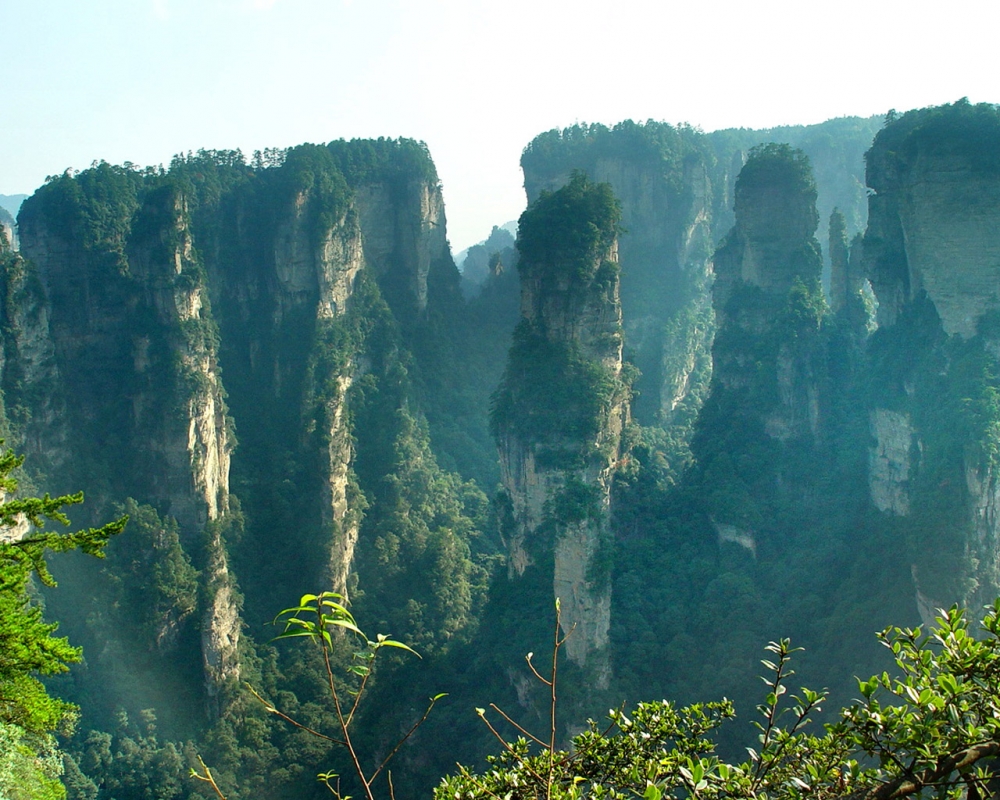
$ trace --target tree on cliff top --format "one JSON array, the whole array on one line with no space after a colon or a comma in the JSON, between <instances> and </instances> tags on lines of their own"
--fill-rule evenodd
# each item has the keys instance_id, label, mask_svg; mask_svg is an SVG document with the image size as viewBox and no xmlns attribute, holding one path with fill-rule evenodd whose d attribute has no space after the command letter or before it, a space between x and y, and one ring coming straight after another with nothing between
<instances>
[{"instance_id":1,"label":"tree on cliff top","mask_svg":"<svg viewBox=\"0 0 1000 800\"><path fill-rule=\"evenodd\" d=\"M541 268L554 277L565 273L573 280L587 283L599 266L601 257L621 232L621 207L609 184L591 182L583 172L574 172L570 182L556 192L545 192L519 219L517 247L521 255L519 266L523 277L525 270Z\"/></svg>"}]
</instances>

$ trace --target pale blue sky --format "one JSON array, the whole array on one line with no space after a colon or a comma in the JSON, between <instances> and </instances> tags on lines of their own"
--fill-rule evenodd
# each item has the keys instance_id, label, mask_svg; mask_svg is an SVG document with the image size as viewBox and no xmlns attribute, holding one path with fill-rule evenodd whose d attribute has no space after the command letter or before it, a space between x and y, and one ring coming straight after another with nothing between
<instances>
[{"instance_id":1,"label":"pale blue sky","mask_svg":"<svg viewBox=\"0 0 1000 800\"><path fill-rule=\"evenodd\" d=\"M443 182L451 241L456 251L487 236L491 226L517 217L524 204L518 160L525 143L542 131L580 121L613 123L626 118L688 122L706 129L818 122L834 116L881 113L956 100L1000 102L1000 70L996 61L1000 6L997 0L812 2L801 0L675 2L671 0L504 0L89 0L0 0L0 194L30 193L50 174L87 166L96 159L145 165L167 163L174 153L203 147L257 149L351 137L406 136L427 141Z\"/></svg>"}]
</instances>

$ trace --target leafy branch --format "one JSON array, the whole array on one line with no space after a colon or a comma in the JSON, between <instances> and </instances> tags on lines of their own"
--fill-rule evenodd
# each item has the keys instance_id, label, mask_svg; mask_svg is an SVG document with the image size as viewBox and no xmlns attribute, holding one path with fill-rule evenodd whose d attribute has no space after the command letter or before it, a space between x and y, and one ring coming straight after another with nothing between
<instances>
[{"instance_id":1,"label":"leafy branch","mask_svg":"<svg viewBox=\"0 0 1000 800\"><path fill-rule=\"evenodd\" d=\"M275 618L274 624L284 624L284 628L274 640L304 637L316 643L322 652L328 690L336 714L338 733L331 736L305 724L279 709L252 687L247 688L269 713L313 736L344 748L349 756L354 772L364 790L366 800L375 800L375 781L385 772L388 797L395 797L388 765L400 749L426 720L437 702L447 695L439 694L431 698L426 709L374 769L366 770L352 736L352 724L373 675L378 655L386 648L399 649L420 657L418 653L406 644L380 633L371 641L358 626L340 594L332 592L302 595L298 605L281 611ZM335 644L334 631L340 631L353 636L363 644L362 649L353 653L347 672L358 684L353 689L337 678L333 664ZM350 800L341 792L338 772L328 771L316 776L338 800ZM225 800L208 767L199 759L199 769L191 769L190 777L210 784L220 799Z\"/></svg>"}]
</instances>

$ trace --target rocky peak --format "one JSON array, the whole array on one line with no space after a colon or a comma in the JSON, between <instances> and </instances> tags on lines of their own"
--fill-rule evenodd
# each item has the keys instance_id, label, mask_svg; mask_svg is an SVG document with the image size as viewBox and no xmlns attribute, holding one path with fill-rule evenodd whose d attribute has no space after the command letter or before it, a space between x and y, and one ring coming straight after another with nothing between
<instances>
[{"instance_id":1,"label":"rocky peak","mask_svg":"<svg viewBox=\"0 0 1000 800\"><path fill-rule=\"evenodd\" d=\"M968 338L976 334L977 320L986 312L1000 307L1000 226L995 225L1000 213L1000 159L997 155L997 144L1000 140L1000 114L995 107L960 102L955 105L911 111L887 125L876 138L867 156L867 182L872 194L869 201L869 226L865 239L865 265L879 301L879 325L893 325L905 306L923 292L932 301L946 333Z\"/></svg>"},{"instance_id":2,"label":"rocky peak","mask_svg":"<svg viewBox=\"0 0 1000 800\"><path fill-rule=\"evenodd\" d=\"M713 290L713 302L718 315L725 316L727 303L739 284L759 289L770 302L782 302L796 283L813 284L819 280L823 268L819 245L814 235L818 225L816 206L817 193L808 160L802 152L782 144L768 144L753 149L736 182L735 195L736 224L714 256L716 279Z\"/></svg>"},{"instance_id":3,"label":"rocky peak","mask_svg":"<svg viewBox=\"0 0 1000 800\"><path fill-rule=\"evenodd\" d=\"M565 630L577 629L566 645L570 660L595 667L598 682L607 682L609 669L606 651L610 621L610 583L598 565L610 544L607 518L612 474L619 455L621 432L627 418L627 388L622 381L622 341L616 241L620 211L608 184L594 185L580 173L559 191L544 195L522 216L519 227L522 316L491 420L499 443L503 483L511 502L512 524L507 536L512 580L524 575L531 564L552 564L552 589L562 605L562 623Z\"/></svg>"}]
</instances>

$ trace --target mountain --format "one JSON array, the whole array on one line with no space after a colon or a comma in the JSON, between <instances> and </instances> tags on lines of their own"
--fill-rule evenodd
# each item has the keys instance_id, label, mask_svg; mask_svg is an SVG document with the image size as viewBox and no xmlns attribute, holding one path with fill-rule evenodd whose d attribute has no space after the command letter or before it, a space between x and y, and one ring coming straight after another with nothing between
<instances>
[{"instance_id":1,"label":"mountain","mask_svg":"<svg viewBox=\"0 0 1000 800\"><path fill-rule=\"evenodd\" d=\"M332 589L346 596L365 632L392 634L424 657L385 663L357 720L357 747L383 754L422 711L422 697L449 693L398 754L392 775L400 798L422 795L458 762L472 764L497 746L472 709L496 703L527 729L548 718L551 694L533 682L525 657L552 642L557 597L565 645L560 666L560 738L620 703L660 696L688 702L727 696L752 720L762 646L787 635L806 648L796 668L803 684L830 687L832 709L858 691L853 677L893 668L871 633L889 624L917 625L954 601L978 606L1000 593L996 467L1000 426L996 217L1000 200L1000 111L963 102L874 120L846 118L809 127L709 132L657 123L581 126L540 134L522 154L528 205L514 243L497 228L476 291L466 291L448 249L444 207L434 165L424 145L407 139L337 141L254 155L212 150L177 158L166 170L99 165L49 181L21 206L19 251L1 244L3 434L28 457L25 485L43 492L88 491L84 524L128 512L130 529L110 545L106 563L57 559L58 590L44 593L47 608L87 659L51 689L82 706L80 733L65 742L71 798L203 798L180 777L197 752L213 767L229 797L321 797L317 771L351 769L342 752L287 726L242 687L319 731L337 730L319 652L272 640L274 615L307 593ZM721 734L722 753L739 753L755 733L747 723ZM352 664L347 640L338 640L336 670Z\"/></svg>"}]
</instances>

